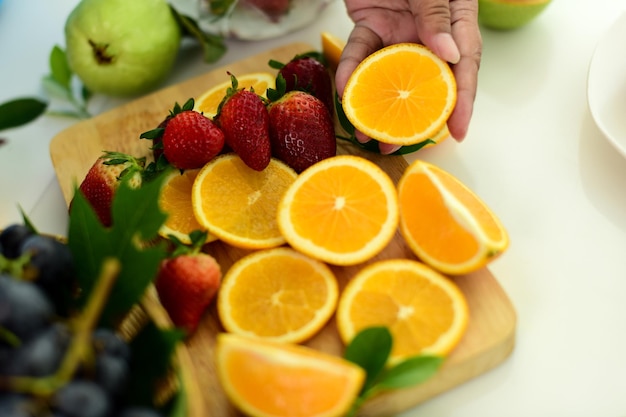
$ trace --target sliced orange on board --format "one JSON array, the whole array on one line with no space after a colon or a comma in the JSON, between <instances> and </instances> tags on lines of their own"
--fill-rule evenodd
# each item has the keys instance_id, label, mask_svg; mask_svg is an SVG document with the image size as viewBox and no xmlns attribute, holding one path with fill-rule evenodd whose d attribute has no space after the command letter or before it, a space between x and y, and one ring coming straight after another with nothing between
<instances>
[{"instance_id":1,"label":"sliced orange on board","mask_svg":"<svg viewBox=\"0 0 626 417\"><path fill-rule=\"evenodd\" d=\"M230 78L212 87L202 94L195 101L194 110L204 113L204 115L210 118L215 117L219 105L226 94L228 88L233 85ZM265 96L267 88L275 88L275 76L267 72L255 72L240 75L234 74L238 82L238 88L244 88L248 90L253 89L258 95Z\"/></svg>"},{"instance_id":2,"label":"sliced orange on board","mask_svg":"<svg viewBox=\"0 0 626 417\"><path fill-rule=\"evenodd\" d=\"M398 223L398 209L396 188L389 176L379 166L364 158L352 155L340 155L320 161L302 172L285 193L280 203L278 213L278 223L280 231L288 243L297 250L314 258L336 265L354 265L369 259L378 253L388 244L395 234Z\"/></svg>"},{"instance_id":3,"label":"sliced orange on board","mask_svg":"<svg viewBox=\"0 0 626 417\"><path fill-rule=\"evenodd\" d=\"M416 144L425 140L434 138L444 127L456 104L457 95L455 78L448 64L423 45L411 43L399 43L380 49L363 60L348 79L342 98L342 106L346 116L357 130L372 138L384 143L406 146Z\"/></svg>"},{"instance_id":4,"label":"sliced orange on board","mask_svg":"<svg viewBox=\"0 0 626 417\"><path fill-rule=\"evenodd\" d=\"M334 313L338 296L338 285L335 277L327 265L286 247L257 251L243 257L230 267L223 279L218 296L218 312L221 323L227 331L254 338L281 342L300 343L315 335L326 323Z\"/></svg>"},{"instance_id":5,"label":"sliced orange on board","mask_svg":"<svg viewBox=\"0 0 626 417\"><path fill-rule=\"evenodd\" d=\"M365 373L363 369L347 360L300 345L262 341L226 333L222 333L217 335L216 354L217 374L225 392L233 404L246 414L255 417L338 417L346 414L356 399L365 379Z\"/></svg>"},{"instance_id":6,"label":"sliced orange on board","mask_svg":"<svg viewBox=\"0 0 626 417\"><path fill-rule=\"evenodd\" d=\"M185 244L191 244L189 234L196 230L206 230L196 219L193 211L191 194L193 183L200 169L195 170L186 170L182 173L178 170L172 171L165 180L159 198L159 204L162 210L168 214L167 219L161 227L158 232L161 237L168 238L173 235ZM215 240L215 237L209 234L206 242Z\"/></svg>"},{"instance_id":7,"label":"sliced orange on board","mask_svg":"<svg viewBox=\"0 0 626 417\"><path fill-rule=\"evenodd\" d=\"M204 166L198 174L192 188L192 203L195 216L199 223L219 239L233 246L248 249L263 249L282 245L286 242L278 227L276 218L279 202L286 189L295 181L297 174L286 164L274 158L263 171L257 171L249 167L234 152L216 157Z\"/></svg>"},{"instance_id":8,"label":"sliced orange on board","mask_svg":"<svg viewBox=\"0 0 626 417\"><path fill-rule=\"evenodd\" d=\"M395 363L413 356L422 354L447 355L460 341L466 330L469 316L467 303L464 295L451 280L423 263L407 259L393 259L373 263L360 270L349 282L341 295L336 313L338 330L344 343L349 343L359 331L372 326L386 326L393 336L393 346L389 361Z\"/></svg>"},{"instance_id":9,"label":"sliced orange on board","mask_svg":"<svg viewBox=\"0 0 626 417\"><path fill-rule=\"evenodd\" d=\"M340 60L343 49L347 42L328 32L324 31L321 34L321 39L322 53L327 62L329 66L332 70L336 70Z\"/></svg>"},{"instance_id":10,"label":"sliced orange on board","mask_svg":"<svg viewBox=\"0 0 626 417\"><path fill-rule=\"evenodd\" d=\"M466 274L481 268L494 259L508 247L509 237L501 222L484 202L472 191L453 175L434 165L417 159L405 171L398 184L398 189L400 212L400 231L409 246L420 260L447 274Z\"/></svg>"}]
</instances>

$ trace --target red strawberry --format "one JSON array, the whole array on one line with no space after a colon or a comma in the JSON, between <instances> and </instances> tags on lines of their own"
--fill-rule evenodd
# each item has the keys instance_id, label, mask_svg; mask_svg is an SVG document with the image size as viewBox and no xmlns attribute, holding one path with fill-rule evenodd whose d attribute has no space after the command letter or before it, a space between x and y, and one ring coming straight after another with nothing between
<instances>
[{"instance_id":1,"label":"red strawberry","mask_svg":"<svg viewBox=\"0 0 626 417\"><path fill-rule=\"evenodd\" d=\"M332 79L328 70L324 63L325 60L321 54L317 52L310 52L297 55L291 60L286 65L274 60L270 60L269 65L274 68L279 70L278 76L284 78L286 85L286 91L299 90L308 92L322 101L330 113L334 118L334 99L332 83ZM277 85L282 81L277 78Z\"/></svg>"},{"instance_id":2,"label":"red strawberry","mask_svg":"<svg viewBox=\"0 0 626 417\"><path fill-rule=\"evenodd\" d=\"M224 135L220 128L210 119L199 112L193 110L194 101L190 99L182 108L177 104L165 124L162 137L163 153L171 165L182 170L200 168L219 154L224 145Z\"/></svg>"},{"instance_id":3,"label":"red strawberry","mask_svg":"<svg viewBox=\"0 0 626 417\"><path fill-rule=\"evenodd\" d=\"M271 148L269 134L269 115L264 100L255 92L243 89L238 89L238 83L235 77L231 75L232 84L219 106L216 118L218 124L224 133L226 144L251 168L258 171L265 169L271 160Z\"/></svg>"},{"instance_id":4,"label":"red strawberry","mask_svg":"<svg viewBox=\"0 0 626 417\"><path fill-rule=\"evenodd\" d=\"M173 252L172 257L164 259L161 263L155 281L155 286L161 303L176 326L185 329L188 335L192 334L197 328L202 316L215 298L220 285L222 276L220 267L216 260L210 255L199 251L206 238L206 233L194 232L191 236L193 245L185 250L183 245L179 245L178 250Z\"/></svg>"},{"instance_id":5,"label":"red strawberry","mask_svg":"<svg viewBox=\"0 0 626 417\"><path fill-rule=\"evenodd\" d=\"M273 155L287 164L299 173L313 164L327 158L336 155L336 141L333 121L321 100L308 93L301 91L292 91L287 93L282 97L272 102L269 107L270 123L270 135Z\"/></svg>"},{"instance_id":6,"label":"red strawberry","mask_svg":"<svg viewBox=\"0 0 626 417\"><path fill-rule=\"evenodd\" d=\"M81 183L79 188L95 211L103 225L107 226L111 226L111 205L115 192L119 186L120 181L127 180L132 187L139 187L143 181L141 176L145 163L145 158L135 158L129 155L117 152L111 152L107 151L100 157L94 163Z\"/></svg>"},{"instance_id":7,"label":"red strawberry","mask_svg":"<svg viewBox=\"0 0 626 417\"><path fill-rule=\"evenodd\" d=\"M284 15L288 12L290 0L246 0L245 2L260 10L269 17L272 21L278 21L280 17Z\"/></svg>"}]
</instances>

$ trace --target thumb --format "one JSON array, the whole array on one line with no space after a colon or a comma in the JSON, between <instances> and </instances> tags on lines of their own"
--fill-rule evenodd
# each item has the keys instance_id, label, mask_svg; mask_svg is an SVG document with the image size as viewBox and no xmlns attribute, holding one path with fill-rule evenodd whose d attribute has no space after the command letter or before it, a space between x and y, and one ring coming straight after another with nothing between
<instances>
[{"instance_id":1,"label":"thumb","mask_svg":"<svg viewBox=\"0 0 626 417\"><path fill-rule=\"evenodd\" d=\"M460 52L451 34L451 25L450 0L409 0L410 7L414 16L418 35L420 40L440 58L450 63L455 64L460 60Z\"/></svg>"}]
</instances>

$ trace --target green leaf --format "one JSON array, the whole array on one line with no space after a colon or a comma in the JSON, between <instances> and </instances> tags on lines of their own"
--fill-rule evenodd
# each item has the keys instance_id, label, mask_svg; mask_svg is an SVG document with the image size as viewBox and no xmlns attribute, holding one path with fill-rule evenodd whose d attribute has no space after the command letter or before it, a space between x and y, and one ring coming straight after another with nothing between
<instances>
[{"instance_id":1,"label":"green leaf","mask_svg":"<svg viewBox=\"0 0 626 417\"><path fill-rule=\"evenodd\" d=\"M175 351L176 345L184 339L184 333L181 329L164 330L157 328L153 323L149 323L131 342L132 355L129 386L126 393L129 403L136 405L153 406L154 390L156 382L166 376L170 369L171 359Z\"/></svg>"},{"instance_id":2,"label":"green leaf","mask_svg":"<svg viewBox=\"0 0 626 417\"><path fill-rule=\"evenodd\" d=\"M83 291L78 301L78 306L84 305L104 258L113 256L121 261L122 269L101 318L101 324L111 327L137 303L156 275L160 261L167 255L163 244L153 245L147 243L156 238L158 230L166 218L166 214L161 211L158 205L158 198L164 176L159 176L153 181L145 183L138 189L131 188L125 179L120 183L112 203L112 228L106 228L101 224L92 208L79 190L75 192L70 213L68 243L76 260L76 265L79 284Z\"/></svg>"},{"instance_id":3,"label":"green leaf","mask_svg":"<svg viewBox=\"0 0 626 417\"><path fill-rule=\"evenodd\" d=\"M377 388L387 390L404 388L422 383L431 377L437 372L444 360L444 357L435 356L421 355L409 358L388 369L382 374L377 382Z\"/></svg>"},{"instance_id":4,"label":"green leaf","mask_svg":"<svg viewBox=\"0 0 626 417\"><path fill-rule=\"evenodd\" d=\"M24 125L34 120L44 113L48 105L47 102L34 98L18 98L0 104L0 130L3 130Z\"/></svg>"},{"instance_id":5,"label":"green leaf","mask_svg":"<svg viewBox=\"0 0 626 417\"><path fill-rule=\"evenodd\" d=\"M352 340L348 345L344 353L344 358L362 367L366 372L366 379L362 391L364 392L374 385L379 376L384 369L392 348L392 336L387 327L372 327L361 330Z\"/></svg>"},{"instance_id":6,"label":"green leaf","mask_svg":"<svg viewBox=\"0 0 626 417\"><path fill-rule=\"evenodd\" d=\"M184 36L190 36L196 38L200 43L203 48L204 54L204 61L208 63L213 63L219 60L225 53L227 49L224 39L220 36L204 32L195 20L188 16L181 14L175 8L170 6L171 10L178 22Z\"/></svg>"},{"instance_id":7,"label":"green leaf","mask_svg":"<svg viewBox=\"0 0 626 417\"><path fill-rule=\"evenodd\" d=\"M211 14L217 17L222 17L227 15L235 4L237 0L210 0L208 1Z\"/></svg>"},{"instance_id":8,"label":"green leaf","mask_svg":"<svg viewBox=\"0 0 626 417\"><path fill-rule=\"evenodd\" d=\"M60 84L54 79L53 79L51 75L47 75L42 78L42 85L47 95L54 98L67 101L71 101L72 99L71 91Z\"/></svg>"},{"instance_id":9,"label":"green leaf","mask_svg":"<svg viewBox=\"0 0 626 417\"><path fill-rule=\"evenodd\" d=\"M55 44L52 50L49 58L49 62L51 73L51 77L58 83L66 89L70 91L70 84L72 76L72 71L69 66L65 52L62 48Z\"/></svg>"}]
</instances>

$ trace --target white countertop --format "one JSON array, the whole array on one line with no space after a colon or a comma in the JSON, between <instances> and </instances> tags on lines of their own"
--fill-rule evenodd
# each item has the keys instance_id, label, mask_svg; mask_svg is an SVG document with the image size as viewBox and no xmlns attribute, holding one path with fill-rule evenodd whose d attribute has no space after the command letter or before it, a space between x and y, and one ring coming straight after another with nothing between
<instances>
[{"instance_id":1,"label":"white countertop","mask_svg":"<svg viewBox=\"0 0 626 417\"><path fill-rule=\"evenodd\" d=\"M586 99L587 72L594 48L612 23L626 8L626 3L614 0L554 0L542 16L521 30L506 32L483 30L484 50L474 116L467 139L459 145L451 140L415 155L437 164L455 174L486 201L507 227L511 238L511 248L489 267L512 300L518 315L516 348L510 357L497 368L403 414L407 416L518 417L621 417L626 416L626 301L626 160L607 142L591 118ZM42 231L65 234L66 210L48 153L49 139L75 121L45 116L26 126L0 133L9 143L0 147L0 225L19 220L19 204ZM77 0L5 0L0 6L0 102L40 92L40 78L48 72L48 56L53 44L63 45L63 22ZM341 1L336 0L313 25L284 37L260 42L229 42L229 52L216 66L220 66L262 50L298 40L318 46L321 29L346 38L351 27ZM180 59L167 84L174 84L214 68L203 63L199 49L190 47ZM90 111L98 113L125 101L96 97ZM616 86L624 84L623 80L615 80ZM626 47L614 52L625 54Z\"/></svg>"}]
</instances>

